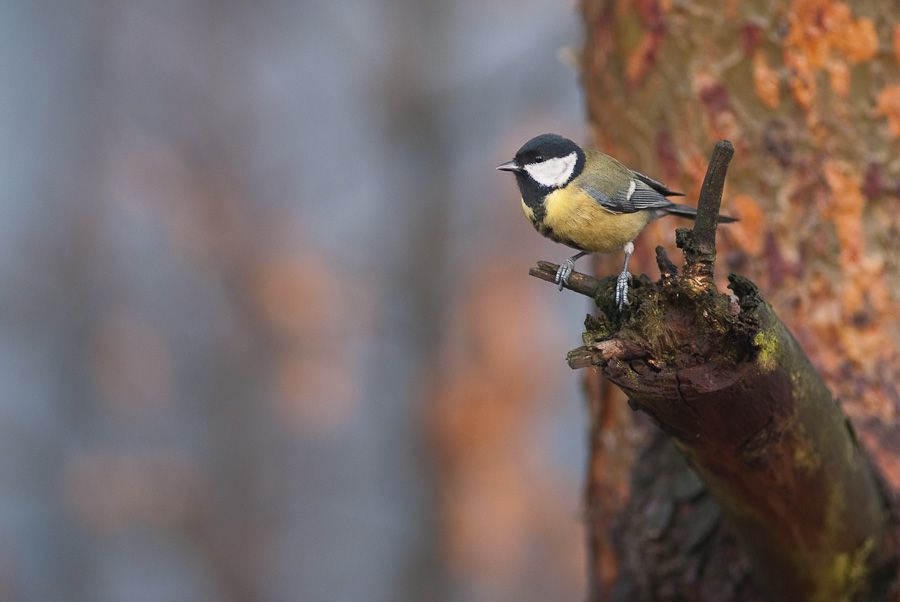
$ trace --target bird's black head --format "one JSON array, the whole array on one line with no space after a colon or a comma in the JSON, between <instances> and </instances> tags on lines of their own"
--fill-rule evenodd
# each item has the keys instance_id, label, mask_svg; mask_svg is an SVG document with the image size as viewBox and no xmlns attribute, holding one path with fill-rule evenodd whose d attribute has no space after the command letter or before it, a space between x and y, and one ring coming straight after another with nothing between
<instances>
[{"instance_id":1,"label":"bird's black head","mask_svg":"<svg viewBox=\"0 0 900 602\"><path fill-rule=\"evenodd\" d=\"M576 143L564 137L554 134L543 134L530 140L519 149L513 160L498 166L499 170L515 172L518 185L526 204L538 203L550 192L565 186L582 172L585 162L585 153Z\"/></svg>"}]
</instances>

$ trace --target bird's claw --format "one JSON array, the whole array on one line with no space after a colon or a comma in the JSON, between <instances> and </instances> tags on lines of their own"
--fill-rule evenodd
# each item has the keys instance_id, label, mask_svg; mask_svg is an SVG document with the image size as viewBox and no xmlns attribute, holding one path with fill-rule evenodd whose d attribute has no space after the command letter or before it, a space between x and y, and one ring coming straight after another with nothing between
<instances>
[{"instance_id":1,"label":"bird's claw","mask_svg":"<svg viewBox=\"0 0 900 602\"><path fill-rule=\"evenodd\" d=\"M615 293L615 302L619 310L621 311L625 305L629 305L628 292L629 282L631 279L631 274L625 269L617 278Z\"/></svg>"},{"instance_id":2,"label":"bird's claw","mask_svg":"<svg viewBox=\"0 0 900 602\"><path fill-rule=\"evenodd\" d=\"M562 291L574 269L574 260L570 258L564 261L559 267L557 271L555 281L558 285L558 290Z\"/></svg>"}]
</instances>

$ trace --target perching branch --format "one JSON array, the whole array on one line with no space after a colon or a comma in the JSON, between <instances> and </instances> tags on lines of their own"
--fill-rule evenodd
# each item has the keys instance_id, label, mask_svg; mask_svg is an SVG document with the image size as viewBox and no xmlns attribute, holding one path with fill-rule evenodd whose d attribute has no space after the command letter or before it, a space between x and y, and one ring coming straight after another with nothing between
<instances>
[{"instance_id":1,"label":"perching branch","mask_svg":"<svg viewBox=\"0 0 900 602\"><path fill-rule=\"evenodd\" d=\"M593 298L603 293L604 282L592 276L578 272L573 271L567 282L564 283L564 287L580 294ZM556 284L556 276L559 265L551 262L542 261L538 261L537 266L529 270L529 274L538 278ZM613 289L609 288L610 294Z\"/></svg>"},{"instance_id":2,"label":"perching branch","mask_svg":"<svg viewBox=\"0 0 900 602\"><path fill-rule=\"evenodd\" d=\"M721 141L714 151L702 190L695 228L678 232L678 244L685 256L685 270L680 274L661 248L656 249L661 278L654 284L645 277L635 280L632 306L620 313L612 303L613 278L599 279L573 272L567 288L594 298L600 312L587 320L583 346L569 353L571 367L600 366L604 375L627 394L633 407L648 414L675 444L714 497L752 561L759 583L768 587L774 599L819 601L871 599L884 586L894 554L886 540L888 510L867 458L838 405L804 353L752 282L734 274L729 281L737 302L718 291L713 280L716 226L726 170L734 150L730 143ZM558 266L542 261L530 274L552 283ZM640 566L647 579L665 566ZM694 553L686 542L682 555Z\"/></svg>"}]
</instances>

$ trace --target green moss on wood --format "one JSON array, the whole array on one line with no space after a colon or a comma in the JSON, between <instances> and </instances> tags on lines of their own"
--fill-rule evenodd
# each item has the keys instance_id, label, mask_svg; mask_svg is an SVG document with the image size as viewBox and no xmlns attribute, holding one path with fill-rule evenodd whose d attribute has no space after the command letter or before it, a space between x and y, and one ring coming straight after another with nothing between
<instances>
[{"instance_id":1,"label":"green moss on wood","mask_svg":"<svg viewBox=\"0 0 900 602\"><path fill-rule=\"evenodd\" d=\"M837 554L832 561L829 572L821 576L825 584L821 594L811 600L813 602L850 602L860 599L860 597L868 595L868 580L872 555L875 551L875 542L873 538L868 538L851 552Z\"/></svg>"},{"instance_id":2,"label":"green moss on wood","mask_svg":"<svg viewBox=\"0 0 900 602\"><path fill-rule=\"evenodd\" d=\"M753 337L753 345L758 349L757 362L762 370L768 372L775 368L778 354L777 342L777 338L774 333L770 332L760 331Z\"/></svg>"}]
</instances>

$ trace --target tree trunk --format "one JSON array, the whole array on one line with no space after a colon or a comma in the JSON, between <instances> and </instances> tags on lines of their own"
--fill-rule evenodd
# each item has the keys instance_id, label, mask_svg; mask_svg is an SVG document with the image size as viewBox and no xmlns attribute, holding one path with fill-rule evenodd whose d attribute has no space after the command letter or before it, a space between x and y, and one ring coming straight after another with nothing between
<instances>
[{"instance_id":1,"label":"tree trunk","mask_svg":"<svg viewBox=\"0 0 900 602\"><path fill-rule=\"evenodd\" d=\"M789 566L799 540L810 551L832 549L830 556L796 569L827 583L822 573L829 564L838 590L849 600L861 556L878 557L877 542L856 541L844 557L830 546L841 537L815 539L804 527L779 523L781 507L748 519L732 502L777 503L779 490L720 490L716 475L740 465L739 477L759 478L751 456L777 454L796 467L828 466L842 458L847 472L826 470L817 486L787 505L807 510L810 523L827 524L828 504L871 488L855 469L867 456L853 441L853 429L882 477L889 503L900 488L900 433L896 418L900 404L895 384L900 378L897 346L900 275L896 202L900 187L897 137L900 133L900 27L895 33L893 4L867 2L847 4L822 0L755 2L583 0L587 37L581 61L588 111L598 145L627 164L694 195L704 171L706 151L718 137L732 138L738 150L722 212L740 216L741 222L719 229L719 254L728 270L740 272L757 283L775 311L743 280L735 281L743 315L758 320L751 360L730 358L751 372L719 375L725 381L686 382L680 369L674 384L656 383L684 396L686 387L702 398L709 387L742 389L730 404L753 395L743 386L803 388L794 375L815 373L803 358L802 347L851 420L847 427L826 389L810 385L783 410L819 423L828 436L760 428L741 431L731 413L717 414L723 443L745 446L730 456L719 448L721 464L697 461L698 449L715 441L690 444L686 434L711 427L698 399L674 412L652 393L629 384L632 368L612 373L641 409L650 410L676 439L673 447L640 420L633 420L622 398L590 377L591 452L587 488L593 600L757 600L771 592L795 592L765 565ZM672 220L659 220L637 240L636 266L650 269L653 244L671 245ZM676 446L689 457L719 502L717 507L675 453ZM638 379L663 379L667 371L650 365ZM758 558L759 548L782 548L784 558ZM663 293L674 285L665 279L656 287L639 280L636 285ZM869 501L859 508L847 497L845 506L871 517ZM758 554L754 564L743 559L744 550ZM749 542L754 532L769 543ZM762 395L751 408L772 401ZM754 433L769 433L773 439L750 437ZM873 523L861 530L885 531ZM607 335L616 325L601 324ZM844 442L834 448L832 434Z\"/></svg>"}]
</instances>

